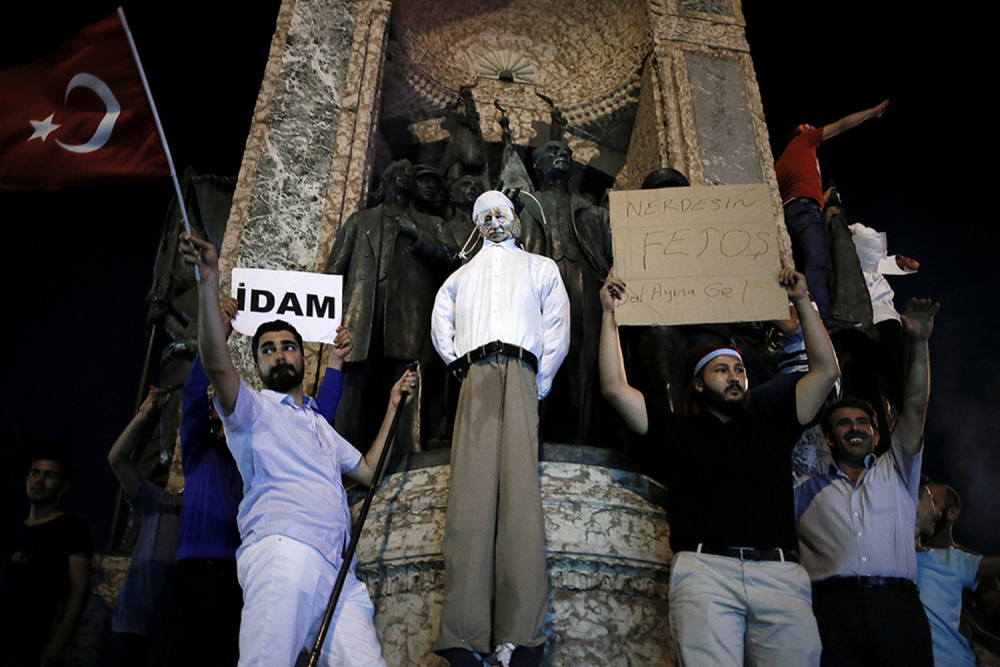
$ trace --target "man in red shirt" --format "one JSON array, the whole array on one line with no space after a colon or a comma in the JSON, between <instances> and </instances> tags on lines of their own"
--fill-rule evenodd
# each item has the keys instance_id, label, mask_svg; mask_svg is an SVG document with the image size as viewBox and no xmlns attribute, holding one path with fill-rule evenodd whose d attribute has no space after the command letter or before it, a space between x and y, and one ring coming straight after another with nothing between
<instances>
[{"instance_id":1,"label":"man in red shirt","mask_svg":"<svg viewBox=\"0 0 1000 667\"><path fill-rule=\"evenodd\" d=\"M805 124L796 127L789 142L775 166L781 198L783 203L786 226L792 241L794 258L797 268L805 275L811 297L815 301L821 316L828 329L838 328L841 323L834 319L828 287L828 272L830 268L829 238L826 223L822 213L824 202L822 182L816 149L821 143L872 118L882 117L888 105L887 99L875 107L854 113L821 128Z\"/></svg>"}]
</instances>

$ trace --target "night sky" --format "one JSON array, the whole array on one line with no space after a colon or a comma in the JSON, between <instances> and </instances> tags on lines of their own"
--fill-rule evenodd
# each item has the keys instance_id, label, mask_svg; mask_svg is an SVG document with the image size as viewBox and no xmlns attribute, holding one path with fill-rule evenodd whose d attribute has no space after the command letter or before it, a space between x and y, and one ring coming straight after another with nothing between
<instances>
[{"instance_id":1,"label":"night sky","mask_svg":"<svg viewBox=\"0 0 1000 667\"><path fill-rule=\"evenodd\" d=\"M775 157L780 154L786 130L803 121L820 126L889 98L888 114L831 140L818 151L825 176L837 180L849 218L888 233L890 250L921 261L919 274L891 279L900 309L911 296L930 296L943 303L931 344L933 384L924 469L960 490L965 501L957 538L972 548L1000 555L1000 407L995 346L997 271L989 262L1000 238L996 223L986 217L987 179L997 171L987 163L992 128L985 122L986 30L948 16L919 14L910 3L843 2L833 3L747 2L743 11ZM132 414L145 348L147 293L165 213L174 192L168 179L143 183L49 192L0 192L5 312L4 415L0 432L0 527L26 515L23 481L32 444L48 441L66 443L74 453L80 473L67 507L90 520L98 548L105 543L116 486L104 456ZM181 1L124 4L179 172L190 163L201 173L237 175L279 5L278 1ZM83 27L114 12L118 2L39 2L0 11L0 68L36 60Z\"/></svg>"}]
</instances>

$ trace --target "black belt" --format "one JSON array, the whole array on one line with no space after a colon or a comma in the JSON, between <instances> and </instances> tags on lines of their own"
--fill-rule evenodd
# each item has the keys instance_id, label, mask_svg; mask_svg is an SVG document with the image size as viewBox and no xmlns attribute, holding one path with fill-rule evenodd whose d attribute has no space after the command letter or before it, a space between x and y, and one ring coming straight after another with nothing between
<instances>
[{"instance_id":1,"label":"black belt","mask_svg":"<svg viewBox=\"0 0 1000 667\"><path fill-rule=\"evenodd\" d=\"M800 203L806 203L810 202L819 206L819 202L811 197L793 197L784 202L781 206L786 207L793 204Z\"/></svg>"},{"instance_id":2,"label":"black belt","mask_svg":"<svg viewBox=\"0 0 1000 667\"><path fill-rule=\"evenodd\" d=\"M917 584L913 580L896 577L867 576L836 576L813 582L812 587L814 591L821 591L851 589L871 589L919 591Z\"/></svg>"},{"instance_id":3,"label":"black belt","mask_svg":"<svg viewBox=\"0 0 1000 667\"><path fill-rule=\"evenodd\" d=\"M789 551L778 548L774 549L762 549L739 547L717 547L699 543L696 552L733 558L740 560L761 561L798 562L797 553Z\"/></svg>"},{"instance_id":4,"label":"black belt","mask_svg":"<svg viewBox=\"0 0 1000 667\"><path fill-rule=\"evenodd\" d=\"M492 355L501 355L524 360L537 374L538 366L537 357L531 352L523 348L497 340L474 349L459 357L447 366L447 371L456 373L458 377L463 378L469 366L479 360Z\"/></svg>"}]
</instances>

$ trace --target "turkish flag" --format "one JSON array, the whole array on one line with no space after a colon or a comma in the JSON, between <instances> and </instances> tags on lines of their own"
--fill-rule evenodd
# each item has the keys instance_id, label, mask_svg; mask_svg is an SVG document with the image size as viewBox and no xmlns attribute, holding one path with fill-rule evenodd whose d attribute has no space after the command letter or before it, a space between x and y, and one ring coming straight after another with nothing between
<instances>
[{"instance_id":1,"label":"turkish flag","mask_svg":"<svg viewBox=\"0 0 1000 667\"><path fill-rule=\"evenodd\" d=\"M120 11L84 29L47 56L30 64L0 70L0 189L50 190L70 186L88 186L113 182L132 181L168 176L171 172L144 83Z\"/></svg>"}]
</instances>

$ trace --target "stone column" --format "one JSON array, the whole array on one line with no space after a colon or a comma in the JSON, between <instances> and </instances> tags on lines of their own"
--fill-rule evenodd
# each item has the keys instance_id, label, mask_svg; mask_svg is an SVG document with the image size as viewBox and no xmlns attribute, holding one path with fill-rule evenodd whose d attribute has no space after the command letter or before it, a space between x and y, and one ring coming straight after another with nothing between
<instances>
[{"instance_id":1,"label":"stone column","mask_svg":"<svg viewBox=\"0 0 1000 667\"><path fill-rule=\"evenodd\" d=\"M650 0L649 11L653 36L653 71L642 80L655 88L648 95L650 110L644 109L642 99L632 142L643 149L629 152L629 187L637 187L651 167L650 147L659 147L661 164L683 171L694 185L765 183L770 186L783 259L791 263L791 246L785 228L763 109L745 34L745 24L739 0ZM658 141L650 141L652 123L657 123Z\"/></svg>"},{"instance_id":2,"label":"stone column","mask_svg":"<svg viewBox=\"0 0 1000 667\"><path fill-rule=\"evenodd\" d=\"M387 0L283 0L237 184L220 261L224 293L229 293L229 273L234 266L307 271L321 271L341 220L353 212L364 198L371 165L370 147L377 120L381 72L391 2ZM229 344L244 380L254 379L246 337L234 334ZM312 390L319 346L307 344L307 392Z\"/></svg>"}]
</instances>

